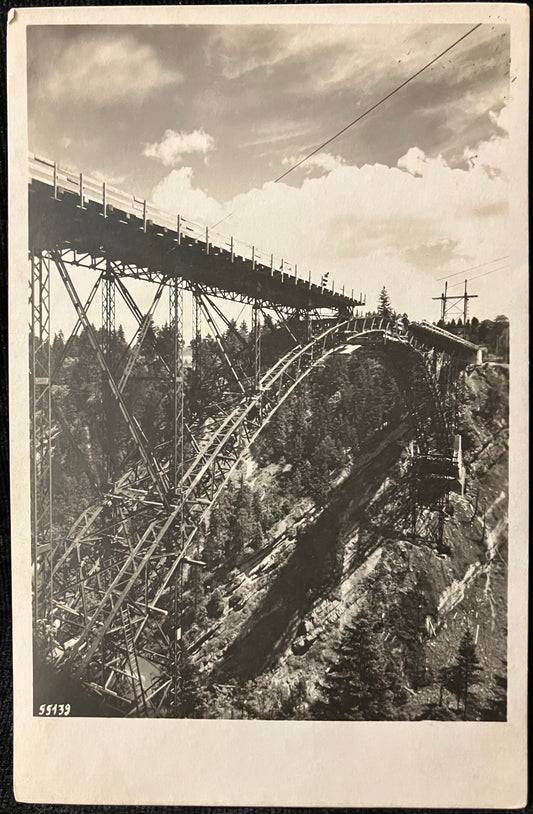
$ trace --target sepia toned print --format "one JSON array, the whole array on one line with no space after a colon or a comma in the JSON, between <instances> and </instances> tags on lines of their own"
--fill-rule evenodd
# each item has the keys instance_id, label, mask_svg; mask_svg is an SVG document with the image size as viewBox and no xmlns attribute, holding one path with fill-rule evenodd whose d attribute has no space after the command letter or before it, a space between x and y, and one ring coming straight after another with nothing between
<instances>
[{"instance_id":1,"label":"sepia toned print","mask_svg":"<svg viewBox=\"0 0 533 814\"><path fill-rule=\"evenodd\" d=\"M458 732L516 721L512 618L513 524L509 525L512 337L523 330L524 263L513 234L514 84L511 25L505 16L388 20L255 21L147 24L111 23L102 15L95 24L35 21L26 26L28 153L26 163L29 304L27 447L31 631L31 703L27 710L36 727L119 726L117 719L154 719L153 725L193 726L195 721L289 722L306 739L304 725L385 723L398 733L434 726ZM211 803L280 804L280 799L224 796L206 797ZM171 798L147 795L152 802L202 802L191 793ZM98 802L132 802L113 793ZM342 794L321 803L348 804ZM96 801L85 793L64 799ZM299 804L321 804L301 794Z\"/></svg>"},{"instance_id":2,"label":"sepia toned print","mask_svg":"<svg viewBox=\"0 0 533 814\"><path fill-rule=\"evenodd\" d=\"M509 90L509 28L478 27L384 28L379 37L399 50L397 75L379 76L361 100L359 120L321 149L308 150L316 133L328 133L321 116L306 110L288 117L285 104L316 58L326 82L309 77L300 95L315 100L340 122L346 102L331 104L332 93L345 98L352 79L346 63L362 61L368 30L351 29L201 28L194 33L195 52L211 55L202 86L184 88L182 75L194 62L165 52L192 35L181 27L132 32L122 28L28 29L30 146L29 229L32 286L30 350L35 630L35 714L362 720L506 720L506 551L508 318L490 310L508 271L505 108ZM452 213L443 227L402 206L410 240L387 225L378 194L369 218L350 193L367 166L383 193L380 171L399 186L430 196L433 173L455 176L468 188L493 185L489 212L469 214L481 224L464 242L461 190L442 203ZM256 99L287 77L286 60L293 62L283 101L257 116L246 140L278 123L279 135L253 139L231 184L218 164L257 103L243 101L237 122L204 109L215 70L221 93L231 94L235 80ZM338 212L325 215L324 231L333 246L315 258L312 244L297 252L319 263L318 274L262 246L289 252L296 213L287 200L295 196L309 209L318 201L306 188L320 188ZM402 120L411 109L413 122L400 139L393 129L382 146L364 142L397 117L388 95L372 118L362 108L384 88L403 78ZM283 171L274 182L223 205L202 190L200 178L220 191L246 183L252 162ZM128 124L132 100L154 110L148 132L160 133L157 141L116 137L117 125ZM402 284L424 274L441 304L396 291L403 266L408 269ZM77 125L48 121L42 103L51 99L59 112L66 98L82 110ZM151 83L115 84L141 53L155 74ZM96 135L83 120L114 102L124 110ZM487 110L473 117L463 93L464 71ZM246 55L260 36L267 76ZM99 170L90 151L109 169L126 170L130 185ZM336 221L352 217L352 233L339 239ZM287 219L279 236L274 194ZM453 115L461 118L461 137L445 126ZM191 127L181 109L191 104L199 109ZM371 283L362 271L370 251L374 256ZM494 234L480 246L479 235L494 220ZM89 150L75 133L80 126L91 136ZM40 144L53 144L51 161L41 157ZM337 179L343 179L344 203L335 198ZM438 94L450 96L448 105L434 105ZM146 199L151 176L162 176ZM61 60L49 60L61 42ZM82 87L72 102L72 82ZM168 116L169 93L176 110Z\"/></svg>"}]
</instances>

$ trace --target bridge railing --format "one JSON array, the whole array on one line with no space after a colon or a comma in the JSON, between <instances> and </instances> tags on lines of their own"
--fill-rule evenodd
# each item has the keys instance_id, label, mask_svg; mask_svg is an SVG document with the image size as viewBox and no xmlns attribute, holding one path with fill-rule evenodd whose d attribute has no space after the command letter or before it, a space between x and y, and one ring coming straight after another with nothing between
<instances>
[{"instance_id":1,"label":"bridge railing","mask_svg":"<svg viewBox=\"0 0 533 814\"><path fill-rule=\"evenodd\" d=\"M205 252L216 254L225 253L234 261L250 261L253 267L260 265L269 269L272 274L277 273L293 278L294 282L335 294L334 284L312 284L310 271L305 275L299 272L297 264L290 262L285 258L221 233L176 214L170 213L145 200L123 191L102 180L76 172L42 157L30 153L29 158L29 178L52 186L54 198L63 190L78 195L82 207L90 200L103 207L104 217L113 207L141 220L144 229L153 224L167 230L175 232L178 240L189 239L203 245ZM344 290L336 295L344 295Z\"/></svg>"}]
</instances>

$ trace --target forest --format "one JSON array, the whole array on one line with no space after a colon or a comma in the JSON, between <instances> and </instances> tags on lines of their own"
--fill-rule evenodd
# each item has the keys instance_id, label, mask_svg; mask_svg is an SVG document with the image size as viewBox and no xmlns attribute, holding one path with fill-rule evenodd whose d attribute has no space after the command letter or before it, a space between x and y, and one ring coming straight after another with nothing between
<instances>
[{"instance_id":1,"label":"forest","mask_svg":"<svg viewBox=\"0 0 533 814\"><path fill-rule=\"evenodd\" d=\"M305 381L278 410L252 450L250 467L269 476L249 478L241 467L229 482L196 539L196 555L206 563L204 569L191 569L184 589L182 615L184 632L182 717L257 717L335 720L409 720L408 701L420 688L439 685L439 698L417 709L416 716L450 720L501 720L505 718L506 677L504 668L493 678L490 695L481 702L474 691L484 679L471 629L466 630L444 666L437 671L428 666L425 651L427 635L424 574L417 574L415 582L399 591L385 556L365 579L357 609L318 659L313 692L301 677L287 687L278 687L268 671L246 681L214 671L209 679L199 675L195 654L204 635L229 613L241 610L247 600L244 590L230 589L249 560L272 546L274 530L300 501L309 501L318 513L326 509L340 482L351 470L354 459L407 420L397 385L382 365L368 353L334 355ZM112 480L132 453L131 439L103 379L85 332L66 343L60 331L52 343L53 393L53 534L57 538L65 534L78 516ZM123 395L151 444L164 451L168 442L172 405L169 393L167 369L172 347L170 327L151 326ZM233 384L215 340L207 336L199 344L191 343L191 355L200 359L201 377L190 363L185 368L185 424L210 431L210 406L230 391ZM223 340L244 372L250 367L252 338L246 323L230 323ZM106 346L111 369L121 370L131 351L121 326L110 337L97 330L101 343ZM504 318L480 323L474 317L467 326L467 337L495 349ZM262 326L266 358L287 341L265 321ZM379 312L394 315L385 290L379 300ZM444 326L459 333L463 326L454 324Z\"/></svg>"}]
</instances>

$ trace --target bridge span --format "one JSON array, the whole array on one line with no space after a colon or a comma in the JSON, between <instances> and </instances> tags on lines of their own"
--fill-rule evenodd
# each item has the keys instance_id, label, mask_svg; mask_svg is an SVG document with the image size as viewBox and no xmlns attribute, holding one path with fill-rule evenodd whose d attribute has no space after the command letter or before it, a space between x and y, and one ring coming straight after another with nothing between
<instances>
[{"instance_id":1,"label":"bridge span","mask_svg":"<svg viewBox=\"0 0 533 814\"><path fill-rule=\"evenodd\" d=\"M29 188L29 247L31 262L30 379L32 486L32 547L35 630L46 630L47 658L97 692L114 700L123 715L178 715L182 688L181 593L185 565L203 566L194 545L209 522L211 510L245 454L294 390L332 355L356 344L383 364L396 381L412 423L417 445L416 471L440 481L433 498L442 518L445 497L459 465L455 420L461 370L478 359L477 347L433 325L377 315L358 316L355 310L365 302L300 277L296 266L224 237L80 175L72 175L51 162L31 158ZM117 430L111 419L111 404L129 441L129 452L119 464L108 455L103 478L97 477L54 398L62 366L73 342L83 329L102 379L102 422L112 447ZM165 290L168 294L170 350L167 355L151 347L165 376L169 415L163 444L154 442L135 411L135 400L124 395L143 348L152 341L150 329L154 311ZM92 496L72 524L58 535L54 507L53 465L57 435L68 436L94 487ZM51 367L51 274L57 274L76 312L77 322L58 363ZM203 378L201 316L205 319L217 348L219 363L209 405L194 400L194 388ZM115 296L122 297L138 325L121 360L113 358L112 341L115 334ZM183 360L183 290L193 294L193 354L190 388ZM251 305L252 326L248 339L238 333L216 298ZM144 314L127 285L131 278L153 283L154 299ZM95 278L89 297L83 300L71 272L74 267ZM285 338L276 357L265 362L261 353L270 335ZM88 313L98 291L102 297L101 326L96 329ZM157 680L147 687L140 662L158 665Z\"/></svg>"},{"instance_id":2,"label":"bridge span","mask_svg":"<svg viewBox=\"0 0 533 814\"><path fill-rule=\"evenodd\" d=\"M364 301L334 290L330 286L313 283L309 274L288 260L188 220L182 214L165 212L146 200L142 200L83 174L74 174L45 159L33 156L29 160L29 229L31 250L38 252L54 246L70 251L74 262L97 270L107 259L121 265L121 276L148 279L160 274L169 279L177 275L189 285L199 283L218 296L250 303L257 299L280 306L305 309L350 309L364 305Z\"/></svg>"}]
</instances>

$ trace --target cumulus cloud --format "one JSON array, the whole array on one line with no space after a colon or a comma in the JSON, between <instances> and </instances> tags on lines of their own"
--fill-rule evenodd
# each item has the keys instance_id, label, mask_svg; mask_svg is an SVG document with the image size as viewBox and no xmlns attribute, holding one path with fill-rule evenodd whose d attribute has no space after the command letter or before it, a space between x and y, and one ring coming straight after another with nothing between
<instances>
[{"instance_id":1,"label":"cumulus cloud","mask_svg":"<svg viewBox=\"0 0 533 814\"><path fill-rule=\"evenodd\" d=\"M180 73L166 69L151 46L147 44L139 44L133 36L124 35L109 37L77 39L64 47L49 63L49 70L46 66L39 77L41 93L53 102L73 99L97 106L104 106L134 100L141 101L156 90L178 84L184 80Z\"/></svg>"},{"instance_id":2,"label":"cumulus cloud","mask_svg":"<svg viewBox=\"0 0 533 814\"><path fill-rule=\"evenodd\" d=\"M308 158L302 166L308 173L314 170L322 171L327 173L332 171L345 164L343 158L332 154L328 152L321 152ZM303 153L302 155L285 157L282 160L282 165L287 166L294 166L300 162L304 157Z\"/></svg>"},{"instance_id":3,"label":"cumulus cloud","mask_svg":"<svg viewBox=\"0 0 533 814\"><path fill-rule=\"evenodd\" d=\"M428 158L423 151L419 147L414 147L409 149L407 153L398 160L397 165L399 169L404 170L414 177L419 178L426 176L448 166L440 154L437 158Z\"/></svg>"},{"instance_id":4,"label":"cumulus cloud","mask_svg":"<svg viewBox=\"0 0 533 814\"><path fill-rule=\"evenodd\" d=\"M328 270L339 288L367 291L369 306L374 307L381 286L386 284L395 307L415 317L429 316L433 305L438 318L438 305L430 301L441 292L437 278L509 254L507 165L510 151L509 140L504 134L478 144L473 152L477 157L466 169L451 166L440 156L433 158L414 146L392 168L378 163L360 166L331 162L331 170L318 177L307 177L299 187L283 182L249 190L222 205L196 186L191 168L174 169L153 191L157 205L211 225L230 212L235 212L219 229L298 265L303 275L311 268L314 281ZM507 271L491 277L476 305L478 312L502 311L510 291ZM501 132L505 132L503 112L498 120Z\"/></svg>"},{"instance_id":5,"label":"cumulus cloud","mask_svg":"<svg viewBox=\"0 0 533 814\"><path fill-rule=\"evenodd\" d=\"M215 149L215 139L201 128L190 132L177 132L171 129L166 130L160 142L156 142L145 145L143 155L147 157L158 159L167 167L175 166L181 163L184 155L199 153L205 155Z\"/></svg>"},{"instance_id":6,"label":"cumulus cloud","mask_svg":"<svg viewBox=\"0 0 533 814\"><path fill-rule=\"evenodd\" d=\"M496 135L492 135L489 139L482 142L476 146L475 155L472 155L472 151L467 148L464 152L465 159L469 160L472 165L478 164L491 178L501 176L508 178L509 170L509 161L508 138ZM491 112L490 116L493 123L499 132L507 136L509 131L509 108L505 107L498 114Z\"/></svg>"},{"instance_id":7,"label":"cumulus cloud","mask_svg":"<svg viewBox=\"0 0 533 814\"><path fill-rule=\"evenodd\" d=\"M193 181L193 171L191 167L182 167L178 169L173 169L153 190L152 199L155 204L164 211L179 213L190 220L200 222L204 225L208 225L217 221L226 213L224 207L213 198L209 196L201 189L194 186Z\"/></svg>"},{"instance_id":8,"label":"cumulus cloud","mask_svg":"<svg viewBox=\"0 0 533 814\"><path fill-rule=\"evenodd\" d=\"M91 176L100 182L104 182L107 184L114 186L121 186L126 181L126 176L122 175L114 175L109 173L105 173L99 170L95 170L91 172Z\"/></svg>"}]
</instances>

